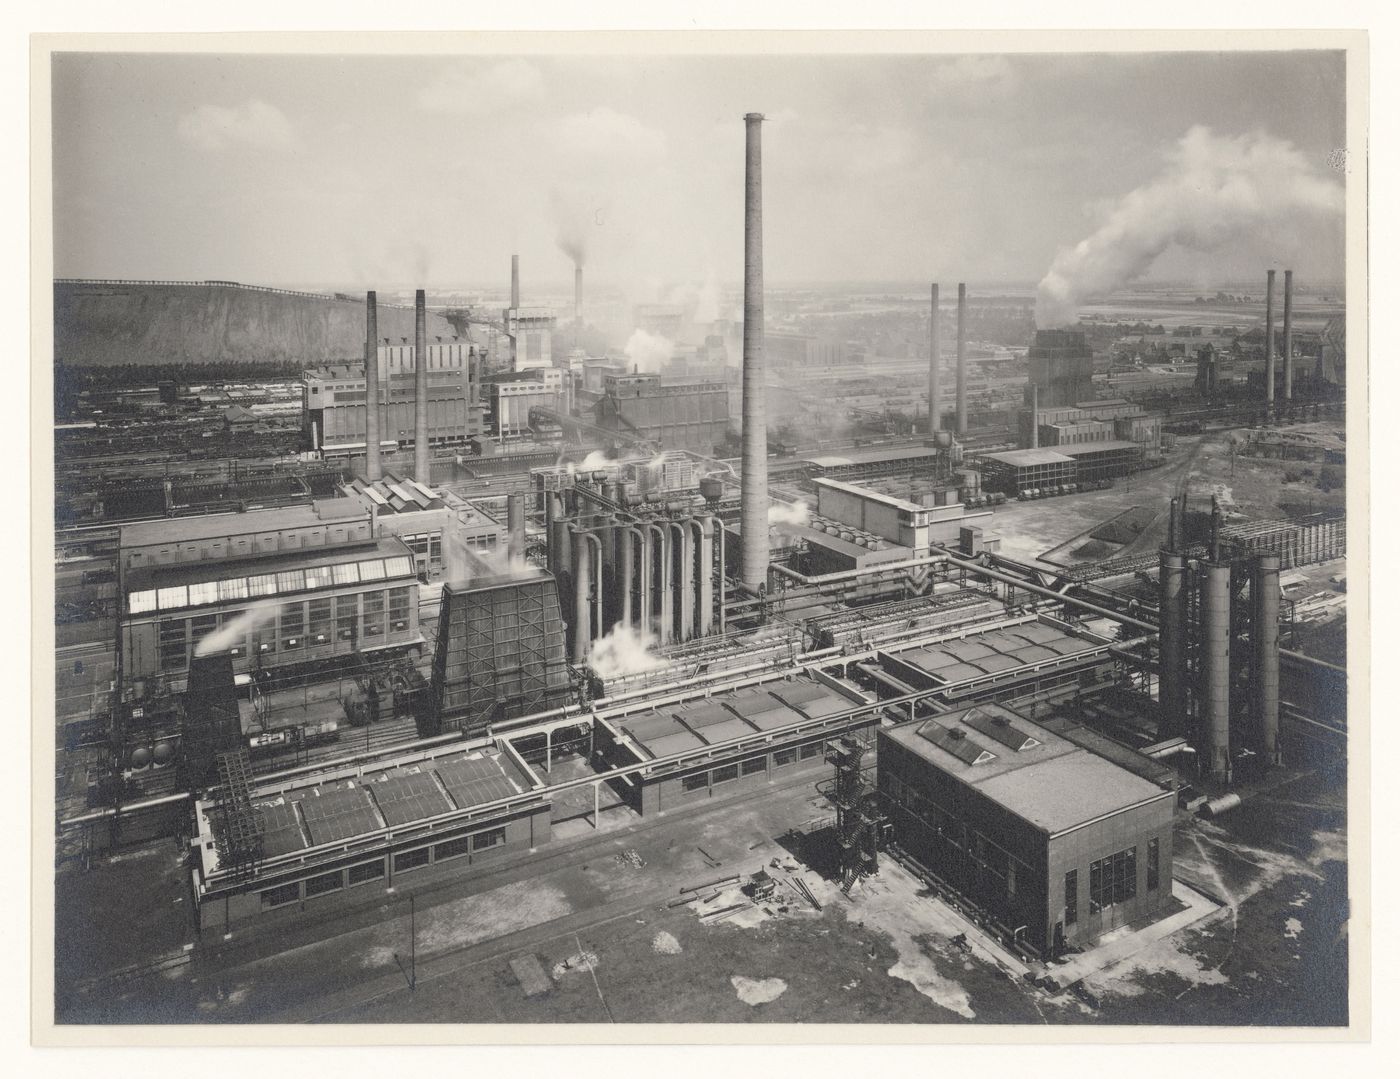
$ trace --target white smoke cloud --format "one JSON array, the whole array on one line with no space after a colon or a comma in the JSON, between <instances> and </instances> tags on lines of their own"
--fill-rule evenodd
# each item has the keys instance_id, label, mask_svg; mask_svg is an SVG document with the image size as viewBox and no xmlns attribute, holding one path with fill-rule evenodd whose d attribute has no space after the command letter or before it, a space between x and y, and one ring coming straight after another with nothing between
<instances>
[{"instance_id":1,"label":"white smoke cloud","mask_svg":"<svg viewBox=\"0 0 1400 1079\"><path fill-rule=\"evenodd\" d=\"M1167 169L1156 179L1121 198L1099 229L1073 247L1061 251L1039 285L1036 307L1036 326L1046 329L1075 323L1078 306L1089 296L1105 293L1138 279L1171 245L1207 252L1238 241L1268 224L1291 215L1336 215L1342 212L1345 197L1341 185L1315 172L1306 158L1288 142L1260 132L1238 137L1219 136L1204 126L1195 126L1167 154Z\"/></svg>"},{"instance_id":2,"label":"white smoke cloud","mask_svg":"<svg viewBox=\"0 0 1400 1079\"><path fill-rule=\"evenodd\" d=\"M768 518L769 525L784 525L803 526L807 525L810 519L810 512L808 504L804 501L789 504L777 503L769 505Z\"/></svg>"},{"instance_id":3,"label":"white smoke cloud","mask_svg":"<svg viewBox=\"0 0 1400 1079\"><path fill-rule=\"evenodd\" d=\"M194 656L203 657L228 650L240 642L254 629L271 621L275 616L278 604L274 601L264 601L255 604L243 611L232 621L201 638L194 648Z\"/></svg>"},{"instance_id":4,"label":"white smoke cloud","mask_svg":"<svg viewBox=\"0 0 1400 1079\"><path fill-rule=\"evenodd\" d=\"M675 348L674 342L663 336L652 334L638 327L632 334L623 349L628 362L628 372L647 373L656 373L670 361Z\"/></svg>"},{"instance_id":5,"label":"white smoke cloud","mask_svg":"<svg viewBox=\"0 0 1400 1079\"><path fill-rule=\"evenodd\" d=\"M594 642L589 654L589 664L598 675L605 679L640 673L665 666L665 661L650 650L658 644L657 639L647 631L634 629L619 623L608 634Z\"/></svg>"}]
</instances>

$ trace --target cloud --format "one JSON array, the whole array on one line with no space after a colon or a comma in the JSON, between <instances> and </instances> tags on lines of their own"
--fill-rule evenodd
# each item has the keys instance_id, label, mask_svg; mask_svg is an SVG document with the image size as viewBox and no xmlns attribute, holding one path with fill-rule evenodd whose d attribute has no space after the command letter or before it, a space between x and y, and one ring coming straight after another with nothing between
<instances>
[{"instance_id":1,"label":"cloud","mask_svg":"<svg viewBox=\"0 0 1400 1079\"><path fill-rule=\"evenodd\" d=\"M647 126L635 118L606 107L601 107L564 117L556 124L557 148L565 162L609 163L624 169L657 164L665 157L666 139L663 133Z\"/></svg>"},{"instance_id":2,"label":"cloud","mask_svg":"<svg viewBox=\"0 0 1400 1079\"><path fill-rule=\"evenodd\" d=\"M937 64L932 70L931 81L935 94L956 96L960 100L976 100L985 101L1008 98L1020 88L1020 79L1017 71L1008 58L1002 55L965 55Z\"/></svg>"},{"instance_id":3,"label":"cloud","mask_svg":"<svg viewBox=\"0 0 1400 1079\"><path fill-rule=\"evenodd\" d=\"M544 96L545 86L542 74L535 65L520 59L508 59L484 67L473 63L445 68L434 81L420 90L417 97L418 106L425 111L474 115L489 115L519 105L540 100Z\"/></svg>"},{"instance_id":4,"label":"cloud","mask_svg":"<svg viewBox=\"0 0 1400 1079\"><path fill-rule=\"evenodd\" d=\"M290 148L294 142L293 127L284 113L276 107L258 99L251 99L244 103L233 107L201 105L182 116L178 123L177 131L181 138L202 149L215 152L238 147L277 149Z\"/></svg>"}]
</instances>

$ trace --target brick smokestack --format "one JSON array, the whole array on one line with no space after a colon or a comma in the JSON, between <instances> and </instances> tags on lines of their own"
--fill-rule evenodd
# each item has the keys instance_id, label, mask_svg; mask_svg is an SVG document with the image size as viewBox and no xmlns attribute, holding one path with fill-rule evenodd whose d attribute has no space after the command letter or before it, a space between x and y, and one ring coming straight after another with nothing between
<instances>
[{"instance_id":1,"label":"brick smokestack","mask_svg":"<svg viewBox=\"0 0 1400 1079\"><path fill-rule=\"evenodd\" d=\"M425 291L421 289L415 291L415 350L414 354L415 372L415 422L414 479L426 485L430 484L430 464L428 424L428 373L426 330L426 308Z\"/></svg>"},{"instance_id":2,"label":"brick smokestack","mask_svg":"<svg viewBox=\"0 0 1400 1079\"><path fill-rule=\"evenodd\" d=\"M377 299L376 291L367 291L366 296L366 329L365 352L366 387L366 479L371 483L382 479L379 374L378 368Z\"/></svg>"},{"instance_id":3,"label":"brick smokestack","mask_svg":"<svg viewBox=\"0 0 1400 1079\"><path fill-rule=\"evenodd\" d=\"M931 297L930 362L928 380L929 433L934 434L940 429L941 395L939 363L941 347L939 315L940 311L939 284L935 283L931 285Z\"/></svg>"},{"instance_id":4,"label":"brick smokestack","mask_svg":"<svg viewBox=\"0 0 1400 1079\"><path fill-rule=\"evenodd\" d=\"M1284 275L1284 318L1283 341L1284 371L1284 394L1285 400L1291 401L1293 396L1293 368L1292 321L1293 271L1289 268Z\"/></svg>"},{"instance_id":5,"label":"brick smokestack","mask_svg":"<svg viewBox=\"0 0 1400 1079\"><path fill-rule=\"evenodd\" d=\"M956 400L956 433L960 436L965 436L967 431L967 404L966 395L967 373L966 332L966 284L958 283L957 315Z\"/></svg>"},{"instance_id":6,"label":"brick smokestack","mask_svg":"<svg viewBox=\"0 0 1400 1079\"><path fill-rule=\"evenodd\" d=\"M1275 271L1271 268L1267 273L1266 298L1265 363L1266 407L1272 412L1275 394L1275 380L1274 317L1273 297L1274 293Z\"/></svg>"},{"instance_id":7,"label":"brick smokestack","mask_svg":"<svg viewBox=\"0 0 1400 1079\"><path fill-rule=\"evenodd\" d=\"M520 304L519 263L519 258L518 254L513 254L511 264L511 284L510 307L513 310L518 309Z\"/></svg>"},{"instance_id":8,"label":"brick smokestack","mask_svg":"<svg viewBox=\"0 0 1400 1079\"><path fill-rule=\"evenodd\" d=\"M762 230L761 114L752 113L745 115L746 131L744 300L742 388L741 529L741 581L753 590L766 583L769 560L768 529L768 497L765 394Z\"/></svg>"},{"instance_id":9,"label":"brick smokestack","mask_svg":"<svg viewBox=\"0 0 1400 1079\"><path fill-rule=\"evenodd\" d=\"M579 337L582 325L583 283L583 266L576 262L574 273L574 347L579 348Z\"/></svg>"}]
</instances>

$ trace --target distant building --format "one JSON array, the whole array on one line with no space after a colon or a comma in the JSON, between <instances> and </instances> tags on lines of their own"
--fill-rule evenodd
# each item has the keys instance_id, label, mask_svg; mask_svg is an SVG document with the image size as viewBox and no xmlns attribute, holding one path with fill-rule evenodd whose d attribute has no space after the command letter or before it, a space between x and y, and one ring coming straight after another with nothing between
<instances>
[{"instance_id":1,"label":"distant building","mask_svg":"<svg viewBox=\"0 0 1400 1079\"><path fill-rule=\"evenodd\" d=\"M554 365L552 344L556 321L554 313L548 309L511 308L502 312L506 335L510 342L513 370L520 371L533 367Z\"/></svg>"},{"instance_id":2,"label":"distant building","mask_svg":"<svg viewBox=\"0 0 1400 1079\"><path fill-rule=\"evenodd\" d=\"M1084 332L1071 330L1037 330L1034 344L1028 349L1029 381L1039 390L1039 407L1046 408L1073 405L1077 402L1091 400L1094 395L1093 381L1094 360ZM1030 391L1028 386L1026 403L1029 404Z\"/></svg>"},{"instance_id":3,"label":"distant building","mask_svg":"<svg viewBox=\"0 0 1400 1079\"><path fill-rule=\"evenodd\" d=\"M764 340L765 355L774 366L793 366L806 368L838 366L847 363L847 349L844 341L805 334L770 331L765 333Z\"/></svg>"},{"instance_id":4,"label":"distant building","mask_svg":"<svg viewBox=\"0 0 1400 1079\"><path fill-rule=\"evenodd\" d=\"M490 429L499 437L507 438L527 434L531 429L530 412L533 407L558 412L563 411L564 386L563 371L553 368L535 368L512 375L497 376L487 387Z\"/></svg>"},{"instance_id":5,"label":"distant building","mask_svg":"<svg viewBox=\"0 0 1400 1079\"><path fill-rule=\"evenodd\" d=\"M716 446L724 441L729 425L729 402L726 384L714 381L663 382L657 375L622 375L605 375L603 395L594 408L598 425L607 430L655 442L665 449L682 449L706 455L713 454Z\"/></svg>"}]
</instances>

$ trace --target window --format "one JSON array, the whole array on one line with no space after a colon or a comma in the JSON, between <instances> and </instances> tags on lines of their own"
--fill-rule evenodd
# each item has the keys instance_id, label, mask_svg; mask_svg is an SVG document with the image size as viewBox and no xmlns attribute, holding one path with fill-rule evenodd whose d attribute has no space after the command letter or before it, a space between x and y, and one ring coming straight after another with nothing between
<instances>
[{"instance_id":1,"label":"window","mask_svg":"<svg viewBox=\"0 0 1400 1079\"><path fill-rule=\"evenodd\" d=\"M242 577L228 579L217 581L217 593L219 602L240 601L248 598L247 578Z\"/></svg>"},{"instance_id":2,"label":"window","mask_svg":"<svg viewBox=\"0 0 1400 1079\"><path fill-rule=\"evenodd\" d=\"M381 859L374 861L360 864L349 867L347 873L349 886L354 886L381 879L384 875L384 863Z\"/></svg>"},{"instance_id":3,"label":"window","mask_svg":"<svg viewBox=\"0 0 1400 1079\"><path fill-rule=\"evenodd\" d=\"M333 629L333 604L330 598L312 600L309 604L309 618L307 633L310 645L314 646L324 644L330 640Z\"/></svg>"},{"instance_id":4,"label":"window","mask_svg":"<svg viewBox=\"0 0 1400 1079\"><path fill-rule=\"evenodd\" d=\"M383 580L384 576L384 562L379 559L359 562L359 577L361 581Z\"/></svg>"},{"instance_id":5,"label":"window","mask_svg":"<svg viewBox=\"0 0 1400 1079\"><path fill-rule=\"evenodd\" d=\"M775 768L778 768L793 764L797 759L797 748L791 748L775 752L773 756L773 763Z\"/></svg>"},{"instance_id":6,"label":"window","mask_svg":"<svg viewBox=\"0 0 1400 1079\"><path fill-rule=\"evenodd\" d=\"M357 563L344 563L332 566L332 577L336 585L341 585L359 583L359 569Z\"/></svg>"},{"instance_id":7,"label":"window","mask_svg":"<svg viewBox=\"0 0 1400 1079\"><path fill-rule=\"evenodd\" d=\"M305 895L309 898L341 890L344 886L342 872L336 871L305 880Z\"/></svg>"},{"instance_id":8,"label":"window","mask_svg":"<svg viewBox=\"0 0 1400 1079\"><path fill-rule=\"evenodd\" d=\"M1065 909L1064 920L1066 927L1077 923L1077 870L1067 871L1064 877L1064 903Z\"/></svg>"},{"instance_id":9,"label":"window","mask_svg":"<svg viewBox=\"0 0 1400 1079\"><path fill-rule=\"evenodd\" d=\"M758 756L746 759L740 763L740 774L746 776L759 773L763 773L767 771L767 760L766 756Z\"/></svg>"},{"instance_id":10,"label":"window","mask_svg":"<svg viewBox=\"0 0 1400 1079\"><path fill-rule=\"evenodd\" d=\"M394 856L394 873L404 872L424 866L429 863L429 851L428 847L424 847L400 853Z\"/></svg>"},{"instance_id":11,"label":"window","mask_svg":"<svg viewBox=\"0 0 1400 1079\"><path fill-rule=\"evenodd\" d=\"M708 773L701 772L682 777L681 782L681 788L684 793L692 793L697 791L706 789L708 786Z\"/></svg>"},{"instance_id":12,"label":"window","mask_svg":"<svg viewBox=\"0 0 1400 1079\"><path fill-rule=\"evenodd\" d=\"M281 646L283 650L295 650L304 646L304 606L300 603L284 604L281 609L280 622Z\"/></svg>"},{"instance_id":13,"label":"window","mask_svg":"<svg viewBox=\"0 0 1400 1079\"><path fill-rule=\"evenodd\" d=\"M336 631L338 639L344 641L350 641L356 638L358 612L358 596L354 595L337 596L335 601L336 621Z\"/></svg>"},{"instance_id":14,"label":"window","mask_svg":"<svg viewBox=\"0 0 1400 1079\"><path fill-rule=\"evenodd\" d=\"M266 910L287 905L300 900L300 883L292 883L263 891L260 894L262 909Z\"/></svg>"},{"instance_id":15,"label":"window","mask_svg":"<svg viewBox=\"0 0 1400 1079\"><path fill-rule=\"evenodd\" d=\"M219 582L211 581L188 585L188 597L190 606L203 605L218 602L219 598Z\"/></svg>"},{"instance_id":16,"label":"window","mask_svg":"<svg viewBox=\"0 0 1400 1079\"><path fill-rule=\"evenodd\" d=\"M441 861L465 855L472 849L471 841L474 837L465 836L435 845L433 849L433 855L434 861Z\"/></svg>"},{"instance_id":17,"label":"window","mask_svg":"<svg viewBox=\"0 0 1400 1079\"><path fill-rule=\"evenodd\" d=\"M376 591L363 594L363 630L365 637L375 637L382 636L384 632L384 614L385 604L384 593Z\"/></svg>"},{"instance_id":18,"label":"window","mask_svg":"<svg viewBox=\"0 0 1400 1079\"><path fill-rule=\"evenodd\" d=\"M319 566L305 570L305 588L310 589L318 589L329 587L332 582L331 568L327 566Z\"/></svg>"},{"instance_id":19,"label":"window","mask_svg":"<svg viewBox=\"0 0 1400 1079\"><path fill-rule=\"evenodd\" d=\"M738 763L726 766L717 768L712 771L712 785L717 785L738 779L739 769Z\"/></svg>"},{"instance_id":20,"label":"window","mask_svg":"<svg viewBox=\"0 0 1400 1079\"><path fill-rule=\"evenodd\" d=\"M302 590L305 585L305 574L303 570L277 572L277 590L282 593L288 593Z\"/></svg>"},{"instance_id":21,"label":"window","mask_svg":"<svg viewBox=\"0 0 1400 1079\"><path fill-rule=\"evenodd\" d=\"M157 589L157 601L161 610L169 610L182 608L188 605L188 594L186 586L177 586L173 587Z\"/></svg>"},{"instance_id":22,"label":"window","mask_svg":"<svg viewBox=\"0 0 1400 1079\"><path fill-rule=\"evenodd\" d=\"M1091 863L1090 898L1090 913L1096 913L1105 907L1134 898L1136 893L1136 846Z\"/></svg>"},{"instance_id":23,"label":"window","mask_svg":"<svg viewBox=\"0 0 1400 1079\"><path fill-rule=\"evenodd\" d=\"M813 758L819 756L822 751L822 742L813 742L801 746L799 754L800 758L804 760Z\"/></svg>"},{"instance_id":24,"label":"window","mask_svg":"<svg viewBox=\"0 0 1400 1079\"><path fill-rule=\"evenodd\" d=\"M506 839L505 828L501 827L482 832L471 836L471 848L474 853L505 845Z\"/></svg>"},{"instance_id":25,"label":"window","mask_svg":"<svg viewBox=\"0 0 1400 1079\"><path fill-rule=\"evenodd\" d=\"M160 623L159 632L159 657L161 670L178 670L187 667L187 622L183 619L168 619Z\"/></svg>"},{"instance_id":26,"label":"window","mask_svg":"<svg viewBox=\"0 0 1400 1079\"><path fill-rule=\"evenodd\" d=\"M247 588L250 596L266 596L275 594L277 589L276 574L253 575L247 578Z\"/></svg>"},{"instance_id":27,"label":"window","mask_svg":"<svg viewBox=\"0 0 1400 1079\"><path fill-rule=\"evenodd\" d=\"M387 570L385 576L391 577L412 575L416 572L413 560L406 555L387 559L383 564Z\"/></svg>"},{"instance_id":28,"label":"window","mask_svg":"<svg viewBox=\"0 0 1400 1079\"><path fill-rule=\"evenodd\" d=\"M1159 888L1159 840L1154 837L1147 842L1147 858L1146 887L1150 892Z\"/></svg>"},{"instance_id":29,"label":"window","mask_svg":"<svg viewBox=\"0 0 1400 1079\"><path fill-rule=\"evenodd\" d=\"M408 629L409 621L409 589L405 587L390 589L388 595L388 614L389 628L391 632L403 632Z\"/></svg>"},{"instance_id":30,"label":"window","mask_svg":"<svg viewBox=\"0 0 1400 1079\"><path fill-rule=\"evenodd\" d=\"M128 610L134 614L156 610L156 590L132 591L128 596Z\"/></svg>"}]
</instances>

